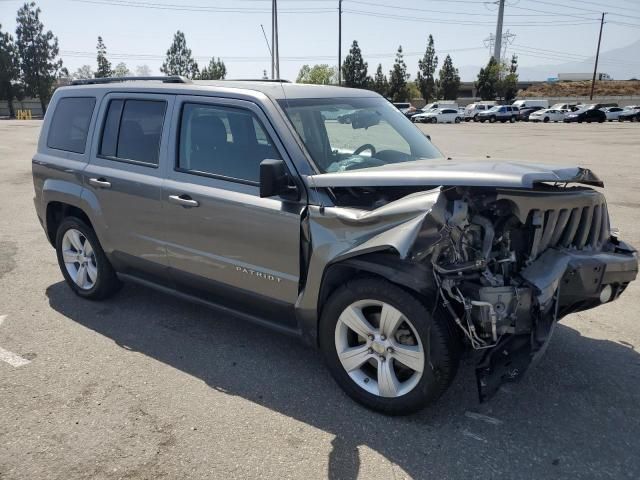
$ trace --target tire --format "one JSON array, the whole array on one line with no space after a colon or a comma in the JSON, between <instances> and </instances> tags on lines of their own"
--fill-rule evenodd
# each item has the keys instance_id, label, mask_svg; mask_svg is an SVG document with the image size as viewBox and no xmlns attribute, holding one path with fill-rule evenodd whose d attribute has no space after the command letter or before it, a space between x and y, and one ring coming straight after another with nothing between
<instances>
[{"instance_id":1,"label":"tire","mask_svg":"<svg viewBox=\"0 0 640 480\"><path fill-rule=\"evenodd\" d=\"M461 121L460 117L456 117L454 122L457 124L459 124Z\"/></svg>"},{"instance_id":2,"label":"tire","mask_svg":"<svg viewBox=\"0 0 640 480\"><path fill-rule=\"evenodd\" d=\"M490 123L495 123L496 121L496 117L492 115L489 119Z\"/></svg>"},{"instance_id":3,"label":"tire","mask_svg":"<svg viewBox=\"0 0 640 480\"><path fill-rule=\"evenodd\" d=\"M544 123L548 123L550 121L549 117L544 117L543 121Z\"/></svg>"},{"instance_id":4,"label":"tire","mask_svg":"<svg viewBox=\"0 0 640 480\"><path fill-rule=\"evenodd\" d=\"M106 256L92 228L77 217L67 217L62 221L57 230L55 243L58 262L62 273L67 283L75 293L81 297L92 300L99 300L108 298L117 292L121 286L120 282L112 266ZM78 276L84 263L85 276ZM75 263L67 261L74 257L79 260ZM92 279L91 271L95 272ZM87 248L87 241L90 248ZM65 263L65 253L67 262Z\"/></svg>"},{"instance_id":5,"label":"tire","mask_svg":"<svg viewBox=\"0 0 640 480\"><path fill-rule=\"evenodd\" d=\"M406 415L416 412L437 400L450 384L456 373L459 361L460 340L455 334L452 323L439 313L433 316L432 311L411 293L383 279L366 277L350 281L332 294L325 305L320 322L319 338L321 350L329 370L340 387L353 399L366 407L388 415ZM364 316L359 308L374 309L384 308L399 315L400 320L396 327L389 330L395 332L390 340L385 338L379 328L380 313L370 310L367 319L374 323L355 323L370 327L362 338L341 319L363 318L344 314L348 310L359 312ZM422 352L421 360L411 357L422 372L402 366L395 357L399 352ZM361 350L355 355L342 357L353 363L349 374L338 352L353 348ZM389 378L383 374L389 370L378 371L378 367L391 369L389 374L395 381L379 385L377 379ZM400 330L404 332L401 340L397 339ZM377 301L382 305L369 306ZM390 341L396 348L388 347ZM351 338L351 343L346 342L345 338ZM391 389L384 385L395 385ZM379 323L374 327L376 317ZM386 318L394 318L393 314Z\"/></svg>"},{"instance_id":6,"label":"tire","mask_svg":"<svg viewBox=\"0 0 640 480\"><path fill-rule=\"evenodd\" d=\"M514 123L516 122L516 118L512 116L510 119L510 123Z\"/></svg>"},{"instance_id":7,"label":"tire","mask_svg":"<svg viewBox=\"0 0 640 480\"><path fill-rule=\"evenodd\" d=\"M471 118L465 118L465 122L470 122L471 120Z\"/></svg>"},{"instance_id":8,"label":"tire","mask_svg":"<svg viewBox=\"0 0 640 480\"><path fill-rule=\"evenodd\" d=\"M477 113L473 118L473 120L474 122L478 122L479 121Z\"/></svg>"}]
</instances>

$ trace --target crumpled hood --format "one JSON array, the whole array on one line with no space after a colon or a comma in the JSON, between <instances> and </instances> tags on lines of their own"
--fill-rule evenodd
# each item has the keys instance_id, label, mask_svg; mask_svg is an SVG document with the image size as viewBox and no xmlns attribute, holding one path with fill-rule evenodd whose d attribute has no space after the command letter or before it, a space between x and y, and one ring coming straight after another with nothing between
<instances>
[{"instance_id":1,"label":"crumpled hood","mask_svg":"<svg viewBox=\"0 0 640 480\"><path fill-rule=\"evenodd\" d=\"M600 187L604 186L602 181L588 169L577 167L558 167L549 165L506 162L466 161L462 162L441 160L424 160L392 164L364 169L314 175L309 177L310 184L315 187L419 186L463 186L525 188L533 188L535 184L543 182L578 183Z\"/></svg>"}]
</instances>

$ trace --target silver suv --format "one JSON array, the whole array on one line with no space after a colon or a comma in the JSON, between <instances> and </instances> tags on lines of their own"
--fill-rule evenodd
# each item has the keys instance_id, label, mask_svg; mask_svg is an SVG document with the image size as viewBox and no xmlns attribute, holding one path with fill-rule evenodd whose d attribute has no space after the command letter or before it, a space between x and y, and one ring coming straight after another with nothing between
<instances>
[{"instance_id":1,"label":"silver suv","mask_svg":"<svg viewBox=\"0 0 640 480\"><path fill-rule=\"evenodd\" d=\"M590 187L603 184L590 170L509 163L455 162L445 159L428 138L386 99L369 91L276 82L221 81L192 83L176 76L142 81L99 79L57 89L47 112L33 164L36 210L68 285L82 298L102 299L114 294L126 279L232 312L250 321L302 337L309 344L320 348L337 383L356 401L386 414L408 414L436 400L453 380L463 350L477 359L477 383L482 401L494 393L502 382L519 380L530 365L544 351L559 318L616 299L637 275L636 251L611 234L604 195ZM350 123L336 120L348 112Z\"/></svg>"}]
</instances>

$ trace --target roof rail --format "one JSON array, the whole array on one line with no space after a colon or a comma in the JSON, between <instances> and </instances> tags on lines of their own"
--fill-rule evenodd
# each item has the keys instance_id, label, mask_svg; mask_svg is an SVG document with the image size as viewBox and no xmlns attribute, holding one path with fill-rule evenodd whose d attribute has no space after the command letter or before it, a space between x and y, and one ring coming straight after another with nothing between
<instances>
[{"instance_id":1,"label":"roof rail","mask_svg":"<svg viewBox=\"0 0 640 480\"><path fill-rule=\"evenodd\" d=\"M164 83L192 83L190 79L182 76L175 75L173 76L143 76L135 77L131 76L121 77L108 77L72 80L71 85L80 85L103 84L131 81L161 81Z\"/></svg>"},{"instance_id":2,"label":"roof rail","mask_svg":"<svg viewBox=\"0 0 640 480\"><path fill-rule=\"evenodd\" d=\"M225 81L241 82L245 81L250 82L263 82L282 83L291 83L291 81L290 80L282 79L265 79L263 78L257 79L241 78L239 79L225 79Z\"/></svg>"}]
</instances>

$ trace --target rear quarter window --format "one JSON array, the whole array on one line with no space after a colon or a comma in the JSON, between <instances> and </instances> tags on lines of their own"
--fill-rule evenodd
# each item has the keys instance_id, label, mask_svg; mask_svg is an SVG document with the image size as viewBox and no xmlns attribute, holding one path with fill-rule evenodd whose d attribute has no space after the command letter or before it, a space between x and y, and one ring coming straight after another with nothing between
<instances>
[{"instance_id":1,"label":"rear quarter window","mask_svg":"<svg viewBox=\"0 0 640 480\"><path fill-rule=\"evenodd\" d=\"M85 152L88 132L96 101L95 97L66 97L60 99L56 104L48 134L47 143L47 147L54 149L72 152L82 154Z\"/></svg>"}]
</instances>

